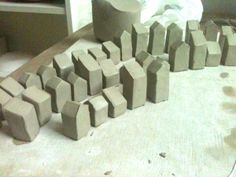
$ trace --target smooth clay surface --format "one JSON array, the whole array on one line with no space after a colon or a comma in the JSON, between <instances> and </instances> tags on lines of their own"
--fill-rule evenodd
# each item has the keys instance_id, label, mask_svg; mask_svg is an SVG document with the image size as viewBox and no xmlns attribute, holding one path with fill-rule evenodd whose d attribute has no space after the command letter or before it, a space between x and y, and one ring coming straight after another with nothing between
<instances>
[{"instance_id":1,"label":"smooth clay surface","mask_svg":"<svg viewBox=\"0 0 236 177\"><path fill-rule=\"evenodd\" d=\"M194 31L200 30L200 25L199 21L195 20L189 20L188 22L187 20L186 27L185 42L189 44L190 36L191 36L191 32Z\"/></svg>"},{"instance_id":2,"label":"smooth clay surface","mask_svg":"<svg viewBox=\"0 0 236 177\"><path fill-rule=\"evenodd\" d=\"M44 90L47 82L47 81L53 77L57 76L56 70L53 68L45 65L41 65L37 72L37 73L40 77L43 88Z\"/></svg>"},{"instance_id":3,"label":"smooth clay surface","mask_svg":"<svg viewBox=\"0 0 236 177\"><path fill-rule=\"evenodd\" d=\"M136 56L136 60L140 65L140 67L141 65L146 73L147 69L152 62L154 59L155 61L155 57L152 55L144 51L142 51Z\"/></svg>"},{"instance_id":4,"label":"smooth clay surface","mask_svg":"<svg viewBox=\"0 0 236 177\"><path fill-rule=\"evenodd\" d=\"M20 78L19 81L20 84L24 86L24 88L29 88L27 87L35 86L40 89L42 89L42 85L40 77L36 74L27 72L24 72Z\"/></svg>"},{"instance_id":5,"label":"smooth clay surface","mask_svg":"<svg viewBox=\"0 0 236 177\"><path fill-rule=\"evenodd\" d=\"M112 60L115 65L120 63L121 55L120 56L121 52L120 54L120 48L115 45L112 41L106 41L108 42L104 42L102 45L102 48L105 53L106 53L108 58Z\"/></svg>"},{"instance_id":6,"label":"smooth clay surface","mask_svg":"<svg viewBox=\"0 0 236 177\"><path fill-rule=\"evenodd\" d=\"M233 30L231 26L222 26L220 31L220 35L219 42L221 49L222 52L224 47L224 46L227 34L228 35L233 35L234 31L233 33Z\"/></svg>"},{"instance_id":7,"label":"smooth clay surface","mask_svg":"<svg viewBox=\"0 0 236 177\"><path fill-rule=\"evenodd\" d=\"M212 67L220 65L221 58L222 54L220 46L218 42L214 41L208 41L207 44L207 53L206 62L206 66L210 66Z\"/></svg>"},{"instance_id":8,"label":"smooth clay surface","mask_svg":"<svg viewBox=\"0 0 236 177\"><path fill-rule=\"evenodd\" d=\"M3 110L2 112L4 106L12 99L12 96L11 96L6 92L4 90L0 89L0 121L1 121L5 119L3 114Z\"/></svg>"},{"instance_id":9,"label":"smooth clay surface","mask_svg":"<svg viewBox=\"0 0 236 177\"><path fill-rule=\"evenodd\" d=\"M23 90L24 92L24 87L19 83L17 81L10 77L9 77L5 79L0 83L0 88L1 88L13 97L21 97Z\"/></svg>"},{"instance_id":10,"label":"smooth clay surface","mask_svg":"<svg viewBox=\"0 0 236 177\"><path fill-rule=\"evenodd\" d=\"M232 34L234 35L228 35L226 38L223 51L222 56L222 64L228 66L236 66L236 34Z\"/></svg>"},{"instance_id":11,"label":"smooth clay surface","mask_svg":"<svg viewBox=\"0 0 236 177\"><path fill-rule=\"evenodd\" d=\"M93 48L88 49L88 53L99 63L102 61L107 59L107 55L104 51L97 47Z\"/></svg>"},{"instance_id":12,"label":"smooth clay surface","mask_svg":"<svg viewBox=\"0 0 236 177\"><path fill-rule=\"evenodd\" d=\"M204 26L205 29L204 33L207 41L217 41L218 32L219 32L218 26L213 22L215 21L210 20L206 22Z\"/></svg>"}]
</instances>

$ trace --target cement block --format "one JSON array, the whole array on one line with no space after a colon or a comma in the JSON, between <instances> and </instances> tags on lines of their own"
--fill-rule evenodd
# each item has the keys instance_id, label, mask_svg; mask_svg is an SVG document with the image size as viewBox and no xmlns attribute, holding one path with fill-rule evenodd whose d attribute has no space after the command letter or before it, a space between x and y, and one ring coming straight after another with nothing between
<instances>
[{"instance_id":1,"label":"cement block","mask_svg":"<svg viewBox=\"0 0 236 177\"><path fill-rule=\"evenodd\" d=\"M53 68L45 65L41 65L37 72L37 73L40 77L43 89L45 89L45 88L47 81L53 77L57 76L56 70Z\"/></svg>"},{"instance_id":2,"label":"cement block","mask_svg":"<svg viewBox=\"0 0 236 177\"><path fill-rule=\"evenodd\" d=\"M35 109L33 105L27 102L23 101L18 98L14 98L8 102L4 107L3 112L11 131L13 137L17 139L18 140L31 142L35 139L39 132L39 125Z\"/></svg>"},{"instance_id":3,"label":"cement block","mask_svg":"<svg viewBox=\"0 0 236 177\"><path fill-rule=\"evenodd\" d=\"M220 65L221 58L222 54L219 43L215 41L208 41L207 44L207 50L206 65L207 66L211 67L212 65L212 67Z\"/></svg>"},{"instance_id":4,"label":"cement block","mask_svg":"<svg viewBox=\"0 0 236 177\"><path fill-rule=\"evenodd\" d=\"M153 56L150 54L144 51L142 51L136 56L136 60L140 65L140 67L141 65L146 73L147 69L154 59L155 59L154 56Z\"/></svg>"},{"instance_id":5,"label":"cement block","mask_svg":"<svg viewBox=\"0 0 236 177\"><path fill-rule=\"evenodd\" d=\"M25 72L24 72L20 78L19 81L20 84L24 86L24 88L28 88L32 86L36 86L37 88L42 89L42 85L41 80L39 75L33 73Z\"/></svg>"},{"instance_id":6,"label":"cement block","mask_svg":"<svg viewBox=\"0 0 236 177\"><path fill-rule=\"evenodd\" d=\"M98 96L93 98L88 102L89 106L90 115L91 123L92 126L97 127L104 123L108 117L108 104L104 97L102 96Z\"/></svg>"},{"instance_id":7,"label":"cement block","mask_svg":"<svg viewBox=\"0 0 236 177\"><path fill-rule=\"evenodd\" d=\"M0 91L0 122L3 120L5 120L3 113L3 108L12 98L12 96L11 96L3 90L1 88Z\"/></svg>"},{"instance_id":8,"label":"cement block","mask_svg":"<svg viewBox=\"0 0 236 177\"><path fill-rule=\"evenodd\" d=\"M102 48L105 53L106 53L108 58L112 60L115 65L120 63L121 55L120 50L113 42L109 41L106 42L105 41L102 45Z\"/></svg>"},{"instance_id":9,"label":"cement block","mask_svg":"<svg viewBox=\"0 0 236 177\"><path fill-rule=\"evenodd\" d=\"M35 106L34 107L36 111L37 116L40 127L41 126L45 125L50 119L52 115L51 99L51 95L50 95L46 92L34 86L27 88L23 94L23 100L28 102Z\"/></svg>"},{"instance_id":10,"label":"cement block","mask_svg":"<svg viewBox=\"0 0 236 177\"><path fill-rule=\"evenodd\" d=\"M218 33L219 31L218 26L213 22L215 21L210 20L206 22L204 26L205 30L204 28L204 33L207 41L216 41L217 39Z\"/></svg>"},{"instance_id":11,"label":"cement block","mask_svg":"<svg viewBox=\"0 0 236 177\"><path fill-rule=\"evenodd\" d=\"M52 103L52 110L57 113L59 113L61 112L63 107L66 102L67 101L71 101L72 97L71 91L71 87L69 83L65 82L65 81L58 77L53 77L48 81L46 85L45 90L46 91L51 95Z\"/></svg>"},{"instance_id":12,"label":"cement block","mask_svg":"<svg viewBox=\"0 0 236 177\"><path fill-rule=\"evenodd\" d=\"M115 118L125 113L127 109L127 102L123 95L120 92L116 87L111 87L103 90L103 95L106 100L107 101L109 106L108 107L108 114L110 117Z\"/></svg>"},{"instance_id":13,"label":"cement block","mask_svg":"<svg viewBox=\"0 0 236 177\"><path fill-rule=\"evenodd\" d=\"M0 56L6 53L7 53L8 49L7 48L7 44L6 39L7 38L0 36Z\"/></svg>"},{"instance_id":14,"label":"cement block","mask_svg":"<svg viewBox=\"0 0 236 177\"><path fill-rule=\"evenodd\" d=\"M24 92L24 87L15 80L13 78L9 77L5 79L0 83L0 88L1 88L6 92L13 97L21 97L23 90Z\"/></svg>"},{"instance_id":15,"label":"cement block","mask_svg":"<svg viewBox=\"0 0 236 177\"><path fill-rule=\"evenodd\" d=\"M234 34L233 30L231 26L222 26L220 32L219 44L220 44L221 51L223 51L224 46L227 34L228 35L233 35Z\"/></svg>"},{"instance_id":16,"label":"cement block","mask_svg":"<svg viewBox=\"0 0 236 177\"><path fill-rule=\"evenodd\" d=\"M69 101L67 101L63 108L62 112L63 130L64 135L74 140L78 140L87 135L90 128L90 115L88 105L84 105L77 102Z\"/></svg>"},{"instance_id":17,"label":"cement block","mask_svg":"<svg viewBox=\"0 0 236 177\"><path fill-rule=\"evenodd\" d=\"M223 65L230 66L236 66L236 34L232 34L234 35L227 35L226 38L224 48L222 54L222 59L221 61Z\"/></svg>"},{"instance_id":18,"label":"cement block","mask_svg":"<svg viewBox=\"0 0 236 177\"><path fill-rule=\"evenodd\" d=\"M194 31L200 30L200 25L199 21L195 20L189 20L188 22L187 20L186 27L185 42L189 44L190 36L191 36L191 32Z\"/></svg>"},{"instance_id":19,"label":"cement block","mask_svg":"<svg viewBox=\"0 0 236 177\"><path fill-rule=\"evenodd\" d=\"M176 72L188 70L189 66L190 48L190 47L187 43L183 42L178 42L174 44L173 44L170 49L169 56L170 69L172 72Z\"/></svg>"},{"instance_id":20,"label":"cement block","mask_svg":"<svg viewBox=\"0 0 236 177\"><path fill-rule=\"evenodd\" d=\"M97 47L93 48L88 49L88 53L99 63L102 61L107 59L107 54L101 49Z\"/></svg>"}]
</instances>

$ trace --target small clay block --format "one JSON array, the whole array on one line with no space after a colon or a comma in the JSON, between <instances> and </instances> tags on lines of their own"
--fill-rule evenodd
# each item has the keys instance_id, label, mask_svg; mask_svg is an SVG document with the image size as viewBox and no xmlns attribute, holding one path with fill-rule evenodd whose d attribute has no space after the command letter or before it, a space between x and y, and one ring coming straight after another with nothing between
<instances>
[{"instance_id":1,"label":"small clay block","mask_svg":"<svg viewBox=\"0 0 236 177\"><path fill-rule=\"evenodd\" d=\"M72 98L73 101L77 101L79 102L85 100L88 96L87 92L88 90L87 81L77 75L73 72L71 72L68 77L67 80L67 82L71 84Z\"/></svg>"},{"instance_id":2,"label":"small clay block","mask_svg":"<svg viewBox=\"0 0 236 177\"><path fill-rule=\"evenodd\" d=\"M219 42L221 49L222 52L224 47L224 46L227 34L228 35L233 35L234 34L233 30L231 26L222 26L221 28Z\"/></svg>"},{"instance_id":3,"label":"small clay block","mask_svg":"<svg viewBox=\"0 0 236 177\"><path fill-rule=\"evenodd\" d=\"M190 20L188 21L187 21L186 25L186 29L185 42L189 44L190 36L192 31L195 31L200 30L200 25L199 21L195 20Z\"/></svg>"},{"instance_id":4,"label":"small clay block","mask_svg":"<svg viewBox=\"0 0 236 177\"><path fill-rule=\"evenodd\" d=\"M213 22L215 21L210 20L206 22L204 26L205 30L204 31L205 36L207 41L216 41L217 39L218 33L219 31L218 26Z\"/></svg>"},{"instance_id":5,"label":"small clay block","mask_svg":"<svg viewBox=\"0 0 236 177\"><path fill-rule=\"evenodd\" d=\"M106 120L108 116L108 104L104 97L102 96L98 96L94 98L93 98L88 102L89 106L90 115L91 123L92 126L97 127L104 123Z\"/></svg>"},{"instance_id":6,"label":"small clay block","mask_svg":"<svg viewBox=\"0 0 236 177\"><path fill-rule=\"evenodd\" d=\"M172 24L168 26L167 30L166 43L166 52L169 53L170 49L170 48L174 43L182 41L183 33L183 31L177 24L173 23Z\"/></svg>"},{"instance_id":7,"label":"small clay block","mask_svg":"<svg viewBox=\"0 0 236 177\"><path fill-rule=\"evenodd\" d=\"M103 95L104 97L107 101L109 106L108 107L108 114L110 117L115 118L125 113L127 109L127 102L123 95L122 95L116 87L111 87L103 90Z\"/></svg>"},{"instance_id":8,"label":"small clay block","mask_svg":"<svg viewBox=\"0 0 236 177\"><path fill-rule=\"evenodd\" d=\"M101 49L97 47L89 49L88 48L88 53L99 63L102 61L107 59L107 54Z\"/></svg>"},{"instance_id":9,"label":"small clay block","mask_svg":"<svg viewBox=\"0 0 236 177\"><path fill-rule=\"evenodd\" d=\"M207 53L206 62L206 66L210 66L208 67L213 66L211 67L216 66L220 65L221 58L222 54L219 43L215 41L208 41L207 44Z\"/></svg>"},{"instance_id":10,"label":"small clay block","mask_svg":"<svg viewBox=\"0 0 236 177\"><path fill-rule=\"evenodd\" d=\"M121 84L116 85L115 87L123 96L123 84L119 83Z\"/></svg>"},{"instance_id":11,"label":"small clay block","mask_svg":"<svg viewBox=\"0 0 236 177\"><path fill-rule=\"evenodd\" d=\"M169 96L169 67L164 63L166 62L160 62L160 60L155 60L149 67L147 73L147 83L148 81L147 88L147 95L150 101L154 102L152 103L157 103L168 100Z\"/></svg>"},{"instance_id":12,"label":"small clay block","mask_svg":"<svg viewBox=\"0 0 236 177\"><path fill-rule=\"evenodd\" d=\"M78 59L82 57L83 55L87 55L87 53L83 50L75 50L77 51L73 51L72 54L72 61L74 64L75 73L78 74L79 74L79 66Z\"/></svg>"},{"instance_id":13,"label":"small clay block","mask_svg":"<svg viewBox=\"0 0 236 177\"><path fill-rule=\"evenodd\" d=\"M222 64L228 66L236 66L236 34L232 34L234 35L227 35L226 38L224 48L222 54Z\"/></svg>"},{"instance_id":14,"label":"small clay block","mask_svg":"<svg viewBox=\"0 0 236 177\"><path fill-rule=\"evenodd\" d=\"M0 88L2 88L2 89L13 97L21 97L23 90L24 92L24 87L19 83L17 81L10 77L9 77L5 79L0 83Z\"/></svg>"},{"instance_id":15,"label":"small clay block","mask_svg":"<svg viewBox=\"0 0 236 177\"><path fill-rule=\"evenodd\" d=\"M136 61L142 66L145 72L146 72L147 69L152 62L155 58L150 54L144 51L141 51L136 57Z\"/></svg>"},{"instance_id":16,"label":"small clay block","mask_svg":"<svg viewBox=\"0 0 236 177\"><path fill-rule=\"evenodd\" d=\"M74 65L70 58L65 54L63 53L61 54L57 54L59 55L54 56L53 62L53 66L56 70L58 76L63 79L66 80L69 74L74 71Z\"/></svg>"},{"instance_id":17,"label":"small clay block","mask_svg":"<svg viewBox=\"0 0 236 177\"><path fill-rule=\"evenodd\" d=\"M23 101L18 98L14 98L8 102L4 107L3 109L4 117L5 117L10 128L12 134L14 138L18 140L30 142L34 140L38 134L40 129L35 109L33 105L27 102Z\"/></svg>"},{"instance_id":18,"label":"small clay block","mask_svg":"<svg viewBox=\"0 0 236 177\"><path fill-rule=\"evenodd\" d=\"M138 23L134 24L133 23L132 30L132 42L133 52L133 56L135 56L142 51L147 51L148 45L148 40L149 32L147 28L142 24Z\"/></svg>"},{"instance_id":19,"label":"small clay block","mask_svg":"<svg viewBox=\"0 0 236 177\"><path fill-rule=\"evenodd\" d=\"M205 37L202 31L198 30L199 31L195 31L191 32L190 43L190 60L189 65L190 69L203 69L205 65L205 63L207 52L207 42Z\"/></svg>"},{"instance_id":20,"label":"small clay block","mask_svg":"<svg viewBox=\"0 0 236 177\"><path fill-rule=\"evenodd\" d=\"M77 102L71 101L67 101L63 108L62 112L63 130L64 135L74 140L78 140L87 135L90 128L90 115L88 105L81 104Z\"/></svg>"},{"instance_id":21,"label":"small clay block","mask_svg":"<svg viewBox=\"0 0 236 177\"><path fill-rule=\"evenodd\" d=\"M27 88L23 94L23 100L28 102L34 105L36 112L39 124L41 126L45 125L50 119L52 115L51 98L51 96L46 92L34 86Z\"/></svg>"},{"instance_id":22,"label":"small clay block","mask_svg":"<svg viewBox=\"0 0 236 177\"><path fill-rule=\"evenodd\" d=\"M127 101L128 107L130 109L134 109L144 105L146 101L146 97L147 81L146 75L143 69L136 61L131 61L133 62L128 62L124 64L124 65L121 69L121 75L123 83L123 94Z\"/></svg>"},{"instance_id":23,"label":"small clay block","mask_svg":"<svg viewBox=\"0 0 236 177\"><path fill-rule=\"evenodd\" d=\"M121 55L120 50L113 42L109 41L106 42L105 41L102 45L102 48L105 53L106 53L108 58L112 60L115 65L120 63Z\"/></svg>"},{"instance_id":24,"label":"small clay block","mask_svg":"<svg viewBox=\"0 0 236 177\"><path fill-rule=\"evenodd\" d=\"M42 85L40 77L36 74L27 72L24 72L20 78L19 81L20 85L21 84L26 88L33 86L35 86L40 89L42 89Z\"/></svg>"},{"instance_id":25,"label":"small clay block","mask_svg":"<svg viewBox=\"0 0 236 177\"><path fill-rule=\"evenodd\" d=\"M183 42L178 42L174 44L173 44L170 49L169 56L170 69L172 72L176 72L188 70L189 66L190 48L190 47L187 43Z\"/></svg>"},{"instance_id":26,"label":"small clay block","mask_svg":"<svg viewBox=\"0 0 236 177\"><path fill-rule=\"evenodd\" d=\"M102 70L103 76L103 87L106 88L113 86L114 86L120 83L120 75L118 70L111 60L105 60L100 63L100 65Z\"/></svg>"},{"instance_id":27,"label":"small clay block","mask_svg":"<svg viewBox=\"0 0 236 177\"><path fill-rule=\"evenodd\" d=\"M79 70L78 71L78 75L84 79L88 82L88 92L90 95L94 95L97 94L102 91L102 71L100 67L97 62L93 59L91 55L85 54L87 55L81 54L78 59L78 66Z\"/></svg>"},{"instance_id":28,"label":"small clay block","mask_svg":"<svg viewBox=\"0 0 236 177\"><path fill-rule=\"evenodd\" d=\"M61 112L63 107L66 102L67 101L71 101L72 94L71 93L71 88L70 84L61 79L62 78L56 77L52 77L47 83L45 89L47 92L51 94L52 104L52 110L57 113L59 113Z\"/></svg>"},{"instance_id":29,"label":"small clay block","mask_svg":"<svg viewBox=\"0 0 236 177\"><path fill-rule=\"evenodd\" d=\"M44 90L47 82L47 81L53 77L57 76L56 70L53 68L45 65L41 65L37 72L37 73L40 77L43 88Z\"/></svg>"},{"instance_id":30,"label":"small clay block","mask_svg":"<svg viewBox=\"0 0 236 177\"><path fill-rule=\"evenodd\" d=\"M4 91L5 90L0 89L0 121L4 120L5 119L3 114L3 110L2 112L4 106L9 102L12 98L9 94Z\"/></svg>"},{"instance_id":31,"label":"small clay block","mask_svg":"<svg viewBox=\"0 0 236 177\"><path fill-rule=\"evenodd\" d=\"M164 26L157 22L154 22L150 28L150 34L149 41L148 52L153 55L160 55L164 53L165 45L165 31L166 31Z\"/></svg>"}]
</instances>

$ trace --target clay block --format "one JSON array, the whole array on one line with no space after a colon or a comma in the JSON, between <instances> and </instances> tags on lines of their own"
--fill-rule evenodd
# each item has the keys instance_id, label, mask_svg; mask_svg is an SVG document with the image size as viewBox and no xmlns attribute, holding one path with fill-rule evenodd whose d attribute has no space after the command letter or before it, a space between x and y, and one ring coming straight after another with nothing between
<instances>
[{"instance_id":1,"label":"clay block","mask_svg":"<svg viewBox=\"0 0 236 177\"><path fill-rule=\"evenodd\" d=\"M141 51L136 57L136 61L142 66L145 72L146 72L147 69L152 62L155 58L150 54L144 51Z\"/></svg>"},{"instance_id":2,"label":"clay block","mask_svg":"<svg viewBox=\"0 0 236 177\"><path fill-rule=\"evenodd\" d=\"M71 101L72 94L71 93L71 88L70 84L57 77L53 77L48 81L46 85L45 90L46 91L51 94L52 104L52 110L57 113L59 113L61 112L63 107L66 102L67 101Z\"/></svg>"},{"instance_id":3,"label":"clay block","mask_svg":"<svg viewBox=\"0 0 236 177\"><path fill-rule=\"evenodd\" d=\"M189 20L191 21L187 21L186 25L186 29L185 42L189 44L190 36L192 31L195 31L200 30L200 23L196 20Z\"/></svg>"},{"instance_id":4,"label":"clay block","mask_svg":"<svg viewBox=\"0 0 236 177\"><path fill-rule=\"evenodd\" d=\"M232 34L234 35L227 35L226 38L224 48L222 54L222 64L228 66L236 66L236 34Z\"/></svg>"},{"instance_id":5,"label":"clay block","mask_svg":"<svg viewBox=\"0 0 236 177\"><path fill-rule=\"evenodd\" d=\"M68 101L64 106L62 111L63 131L64 135L72 139L77 140L78 140L87 135L90 128L90 117L88 105L79 104L78 102Z\"/></svg>"},{"instance_id":6,"label":"clay block","mask_svg":"<svg viewBox=\"0 0 236 177\"><path fill-rule=\"evenodd\" d=\"M204 26L205 30L204 31L205 36L207 41L216 41L217 39L218 33L219 31L218 26L213 22L215 21L210 20L206 22Z\"/></svg>"},{"instance_id":7,"label":"clay block","mask_svg":"<svg viewBox=\"0 0 236 177\"><path fill-rule=\"evenodd\" d=\"M26 88L33 86L35 86L40 89L42 89L42 85L41 80L39 76L33 73L25 72L24 72L20 78L19 81L20 85L21 84Z\"/></svg>"},{"instance_id":8,"label":"clay block","mask_svg":"<svg viewBox=\"0 0 236 177\"><path fill-rule=\"evenodd\" d=\"M183 42L178 42L174 44L173 44L170 49L169 56L169 62L171 67L170 68L172 72L176 72L188 70L189 66L190 48L190 47L187 43Z\"/></svg>"},{"instance_id":9,"label":"clay block","mask_svg":"<svg viewBox=\"0 0 236 177\"><path fill-rule=\"evenodd\" d=\"M148 81L147 88L147 93L149 100L155 103L157 103L168 100L169 96L169 69L165 62L161 62L157 60L155 60L149 67L147 71L147 83Z\"/></svg>"},{"instance_id":10,"label":"clay block","mask_svg":"<svg viewBox=\"0 0 236 177\"><path fill-rule=\"evenodd\" d=\"M219 42L221 50L222 52L223 50L226 38L227 35L233 35L234 31L233 33L233 30L231 26L222 26L221 28Z\"/></svg>"},{"instance_id":11,"label":"clay block","mask_svg":"<svg viewBox=\"0 0 236 177\"><path fill-rule=\"evenodd\" d=\"M63 79L66 80L69 74L74 71L74 65L70 58L67 55L62 53L63 54L59 54L55 56L54 57L53 62L53 66L56 70L58 76Z\"/></svg>"},{"instance_id":12,"label":"clay block","mask_svg":"<svg viewBox=\"0 0 236 177\"><path fill-rule=\"evenodd\" d=\"M99 63L102 61L107 59L107 54L104 52L99 48L95 47L96 48L92 48L88 50L88 53Z\"/></svg>"},{"instance_id":13,"label":"clay block","mask_svg":"<svg viewBox=\"0 0 236 177\"><path fill-rule=\"evenodd\" d=\"M77 66L79 69L77 74L81 77L87 81L88 85L88 92L90 95L94 95L102 91L102 71L100 67L97 62L93 59L91 55L85 54L87 55L81 54L80 54L78 59Z\"/></svg>"},{"instance_id":14,"label":"clay block","mask_svg":"<svg viewBox=\"0 0 236 177\"><path fill-rule=\"evenodd\" d=\"M83 50L75 50L77 51L73 51L72 54L72 61L74 64L75 73L78 74L79 74L79 65L78 60L81 56L86 55L88 54Z\"/></svg>"},{"instance_id":15,"label":"clay block","mask_svg":"<svg viewBox=\"0 0 236 177\"><path fill-rule=\"evenodd\" d=\"M191 32L190 43L190 61L189 65L190 69L203 69L205 65L205 63L207 52L207 46L206 42L207 42L205 37L202 31L198 30L200 31L195 31Z\"/></svg>"},{"instance_id":16,"label":"clay block","mask_svg":"<svg viewBox=\"0 0 236 177\"><path fill-rule=\"evenodd\" d=\"M32 87L27 88L23 94L23 100L28 102L35 106L34 107L36 111L37 116L40 127L41 126L45 125L50 119L52 115L51 98L51 96L46 92L34 86Z\"/></svg>"},{"instance_id":17,"label":"clay block","mask_svg":"<svg viewBox=\"0 0 236 177\"><path fill-rule=\"evenodd\" d=\"M115 118L125 113L127 109L127 102L125 98L123 96L119 91L118 89L114 87L111 87L103 90L103 95L104 97L107 101L109 106L108 107L108 115L113 118Z\"/></svg>"},{"instance_id":18,"label":"clay block","mask_svg":"<svg viewBox=\"0 0 236 177\"><path fill-rule=\"evenodd\" d=\"M100 63L100 65L102 70L103 76L103 87L106 88L113 86L114 86L120 83L120 77L118 69L116 67L111 60L105 60Z\"/></svg>"},{"instance_id":19,"label":"clay block","mask_svg":"<svg viewBox=\"0 0 236 177\"><path fill-rule=\"evenodd\" d=\"M123 84L119 83L121 84L116 85L115 87L123 96Z\"/></svg>"},{"instance_id":20,"label":"clay block","mask_svg":"<svg viewBox=\"0 0 236 177\"><path fill-rule=\"evenodd\" d=\"M150 28L150 34L149 41L148 52L153 55L160 55L164 53L165 45L165 27L159 23L158 22L154 22Z\"/></svg>"},{"instance_id":21,"label":"clay block","mask_svg":"<svg viewBox=\"0 0 236 177\"><path fill-rule=\"evenodd\" d=\"M7 51L7 46L6 39L7 38L0 36L0 56L6 53Z\"/></svg>"},{"instance_id":22,"label":"clay block","mask_svg":"<svg viewBox=\"0 0 236 177\"><path fill-rule=\"evenodd\" d=\"M47 82L47 81L53 77L57 76L56 70L53 68L45 65L41 65L37 72L37 73L40 77L43 88L44 90Z\"/></svg>"},{"instance_id":23,"label":"clay block","mask_svg":"<svg viewBox=\"0 0 236 177\"><path fill-rule=\"evenodd\" d=\"M129 109L134 109L144 105L146 101L146 97L147 81L146 75L143 69L137 62L133 61L131 62L125 63L123 67L121 69L121 75L123 83L123 87L124 89L123 94L127 101L127 104Z\"/></svg>"},{"instance_id":24,"label":"clay block","mask_svg":"<svg viewBox=\"0 0 236 177\"><path fill-rule=\"evenodd\" d=\"M0 83L0 88L1 88L6 92L13 97L21 97L23 90L24 92L24 87L15 80L13 78L9 77L5 79Z\"/></svg>"},{"instance_id":25,"label":"clay block","mask_svg":"<svg viewBox=\"0 0 236 177\"><path fill-rule=\"evenodd\" d=\"M169 53L170 49L170 48L174 43L182 41L183 33L183 31L177 24L173 23L172 24L168 26L167 30L166 43L166 52Z\"/></svg>"},{"instance_id":26,"label":"clay block","mask_svg":"<svg viewBox=\"0 0 236 177\"><path fill-rule=\"evenodd\" d=\"M221 57L222 56L220 47L218 42L214 41L208 41L207 44L207 53L206 62L206 66L216 66L220 65Z\"/></svg>"},{"instance_id":27,"label":"clay block","mask_svg":"<svg viewBox=\"0 0 236 177\"><path fill-rule=\"evenodd\" d=\"M4 91L5 90L0 89L0 121L4 120L5 119L3 113L3 108L12 98L9 94Z\"/></svg>"},{"instance_id":28,"label":"clay block","mask_svg":"<svg viewBox=\"0 0 236 177\"><path fill-rule=\"evenodd\" d=\"M108 58L112 60L115 65L120 63L121 56L120 54L120 50L113 42L109 41L106 41L108 42L104 42L102 45L102 48L105 53L107 54Z\"/></svg>"},{"instance_id":29,"label":"clay block","mask_svg":"<svg viewBox=\"0 0 236 177\"><path fill-rule=\"evenodd\" d=\"M105 100L103 96L98 96L94 98L93 98L88 102L89 106L90 115L91 123L92 126L97 127L104 123L106 120L108 116L108 104L106 100Z\"/></svg>"},{"instance_id":30,"label":"clay block","mask_svg":"<svg viewBox=\"0 0 236 177\"><path fill-rule=\"evenodd\" d=\"M73 72L71 72L68 77L67 80L67 82L71 84L72 99L73 101L77 101L79 102L85 100L88 96L87 92L88 90L87 81L77 75Z\"/></svg>"},{"instance_id":31,"label":"clay block","mask_svg":"<svg viewBox=\"0 0 236 177\"><path fill-rule=\"evenodd\" d=\"M9 127L14 138L18 140L31 142L35 139L39 132L39 125L35 109L33 105L27 102L23 101L18 98L14 98L8 102L4 107L3 112L6 119Z\"/></svg>"}]
</instances>

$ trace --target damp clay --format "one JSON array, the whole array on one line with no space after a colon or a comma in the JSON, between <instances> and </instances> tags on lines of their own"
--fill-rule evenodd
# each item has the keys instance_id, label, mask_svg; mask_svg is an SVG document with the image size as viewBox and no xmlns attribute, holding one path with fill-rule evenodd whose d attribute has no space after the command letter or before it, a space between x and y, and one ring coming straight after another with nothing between
<instances>
[{"instance_id":1,"label":"damp clay","mask_svg":"<svg viewBox=\"0 0 236 177\"><path fill-rule=\"evenodd\" d=\"M21 97L23 90L24 92L24 87L19 83L17 81L10 77L9 77L5 79L0 83L0 88L1 88L6 92L13 97Z\"/></svg>"},{"instance_id":2,"label":"damp clay","mask_svg":"<svg viewBox=\"0 0 236 177\"><path fill-rule=\"evenodd\" d=\"M147 69L152 62L154 60L155 60L154 56L144 51L142 51L136 56L136 60L140 65L140 67L141 65L146 73Z\"/></svg>"},{"instance_id":3,"label":"damp clay","mask_svg":"<svg viewBox=\"0 0 236 177\"><path fill-rule=\"evenodd\" d=\"M107 59L107 54L100 49L101 48L96 47L94 48L92 48L88 49L88 53L99 63L102 61Z\"/></svg>"},{"instance_id":4,"label":"damp clay","mask_svg":"<svg viewBox=\"0 0 236 177\"><path fill-rule=\"evenodd\" d=\"M200 25L199 21L195 20L189 20L188 22L187 20L186 27L185 42L189 44L190 36L192 31L195 31L200 30Z\"/></svg>"},{"instance_id":5,"label":"damp clay","mask_svg":"<svg viewBox=\"0 0 236 177\"><path fill-rule=\"evenodd\" d=\"M232 34L234 35L228 35L226 38L223 50L222 57L222 64L226 66L236 66L236 34Z\"/></svg>"},{"instance_id":6,"label":"damp clay","mask_svg":"<svg viewBox=\"0 0 236 177\"><path fill-rule=\"evenodd\" d=\"M108 42L104 42L102 45L102 48L105 53L106 53L108 58L112 60L115 65L120 63L121 55L120 56L121 52L120 54L120 48L115 45L112 41L106 41Z\"/></svg>"},{"instance_id":7,"label":"damp clay","mask_svg":"<svg viewBox=\"0 0 236 177\"><path fill-rule=\"evenodd\" d=\"M208 41L207 44L207 53L206 62L206 66L210 67L214 67L220 65L220 62L222 54L221 51L219 43L215 41Z\"/></svg>"},{"instance_id":8,"label":"damp clay","mask_svg":"<svg viewBox=\"0 0 236 177\"><path fill-rule=\"evenodd\" d=\"M231 26L222 26L220 32L219 44L220 44L221 51L223 51L224 46L227 34L228 35L233 35L234 34L233 29Z\"/></svg>"},{"instance_id":9,"label":"damp clay","mask_svg":"<svg viewBox=\"0 0 236 177\"><path fill-rule=\"evenodd\" d=\"M28 88L32 86L36 86L37 88L42 89L42 85L41 80L39 76L33 73L25 72L24 72L20 78L19 81L20 84L24 86L24 88Z\"/></svg>"},{"instance_id":10,"label":"damp clay","mask_svg":"<svg viewBox=\"0 0 236 177\"><path fill-rule=\"evenodd\" d=\"M41 65L37 72L37 73L40 77L43 89L45 89L45 88L47 81L53 77L57 76L56 70L53 68L45 65Z\"/></svg>"}]
</instances>

